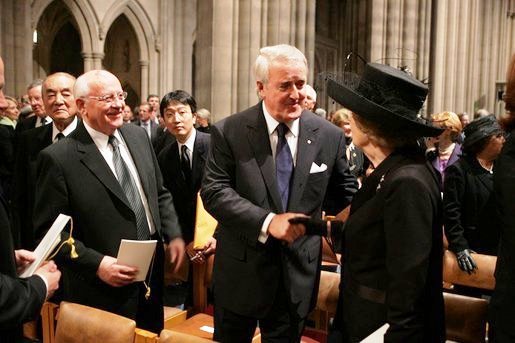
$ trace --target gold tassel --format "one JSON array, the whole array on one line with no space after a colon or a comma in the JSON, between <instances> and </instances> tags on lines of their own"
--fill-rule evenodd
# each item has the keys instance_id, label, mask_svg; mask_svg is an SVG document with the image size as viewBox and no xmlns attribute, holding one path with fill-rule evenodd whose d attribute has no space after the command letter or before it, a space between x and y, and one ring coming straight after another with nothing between
<instances>
[{"instance_id":1,"label":"gold tassel","mask_svg":"<svg viewBox=\"0 0 515 343\"><path fill-rule=\"evenodd\" d=\"M143 282L146 289L145 298L147 301L150 298L151 294L151 287L148 286L145 281Z\"/></svg>"},{"instance_id":2,"label":"gold tassel","mask_svg":"<svg viewBox=\"0 0 515 343\"><path fill-rule=\"evenodd\" d=\"M70 227L70 231L68 239L62 242L61 244L50 257L47 258L47 260L50 260L54 258L64 245L65 244L67 244L70 248L70 255L71 259L75 259L79 257L78 253L76 252L75 241L73 237L72 238L73 228L73 218L69 221L71 222Z\"/></svg>"}]
</instances>

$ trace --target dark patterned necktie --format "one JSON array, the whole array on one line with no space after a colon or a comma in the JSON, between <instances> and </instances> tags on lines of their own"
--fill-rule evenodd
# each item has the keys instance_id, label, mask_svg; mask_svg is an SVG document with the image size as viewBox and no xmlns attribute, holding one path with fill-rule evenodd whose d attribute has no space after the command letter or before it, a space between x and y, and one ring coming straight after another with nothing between
<instances>
[{"instance_id":1,"label":"dark patterned necktie","mask_svg":"<svg viewBox=\"0 0 515 343\"><path fill-rule=\"evenodd\" d=\"M138 240L146 240L150 239L150 232L144 207L135 181L130 173L130 172L120 153L119 142L115 136L109 136L108 142L113 146L113 161L118 180L136 216L137 228L137 236Z\"/></svg>"},{"instance_id":2,"label":"dark patterned necktie","mask_svg":"<svg viewBox=\"0 0 515 343\"><path fill-rule=\"evenodd\" d=\"M58 132L60 133L57 133L56 137L55 137L58 142L60 140L66 137L64 135L62 132Z\"/></svg>"},{"instance_id":3,"label":"dark patterned necktie","mask_svg":"<svg viewBox=\"0 0 515 343\"><path fill-rule=\"evenodd\" d=\"M289 129L286 124L282 123L276 127L278 138L276 149L276 155L275 159L276 165L276 177L280 196L284 211L286 212L288 204L290 182L293 171L293 160L291 152L285 136Z\"/></svg>"},{"instance_id":4,"label":"dark patterned necktie","mask_svg":"<svg viewBox=\"0 0 515 343\"><path fill-rule=\"evenodd\" d=\"M187 185L191 185L191 167L189 155L188 156L187 149L188 149L186 145L182 145L181 148L181 169L182 175Z\"/></svg>"}]
</instances>

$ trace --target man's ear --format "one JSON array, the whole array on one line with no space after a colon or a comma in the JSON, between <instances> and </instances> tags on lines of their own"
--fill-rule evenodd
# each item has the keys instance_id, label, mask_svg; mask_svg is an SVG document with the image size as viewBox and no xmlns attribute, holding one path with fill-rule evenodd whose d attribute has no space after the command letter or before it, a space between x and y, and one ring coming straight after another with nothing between
<instances>
[{"instance_id":1,"label":"man's ear","mask_svg":"<svg viewBox=\"0 0 515 343\"><path fill-rule=\"evenodd\" d=\"M84 114L85 110L85 100L81 98L78 98L74 101L76 101L76 104L78 112L81 116L81 118Z\"/></svg>"},{"instance_id":2,"label":"man's ear","mask_svg":"<svg viewBox=\"0 0 515 343\"><path fill-rule=\"evenodd\" d=\"M263 99L264 83L261 81L256 81L256 88L258 95L260 99Z\"/></svg>"}]
</instances>

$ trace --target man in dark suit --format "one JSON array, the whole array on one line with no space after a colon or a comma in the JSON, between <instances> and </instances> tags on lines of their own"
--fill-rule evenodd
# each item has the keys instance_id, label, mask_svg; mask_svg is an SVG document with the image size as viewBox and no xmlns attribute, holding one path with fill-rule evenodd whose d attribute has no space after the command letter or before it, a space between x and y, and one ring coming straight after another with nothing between
<instances>
[{"instance_id":1,"label":"man in dark suit","mask_svg":"<svg viewBox=\"0 0 515 343\"><path fill-rule=\"evenodd\" d=\"M10 227L7 202L0 188L0 340L7 342L17 342L22 340L22 324L38 315L42 305L48 296L52 295L57 288L61 273L53 262L49 262L38 268L33 276L26 279L17 279L17 268L22 267L35 260L33 253L25 250L14 250ZM4 82L4 65L0 57L0 113L7 107L3 92Z\"/></svg>"},{"instance_id":2,"label":"man in dark suit","mask_svg":"<svg viewBox=\"0 0 515 343\"><path fill-rule=\"evenodd\" d=\"M345 157L345 140L340 130L330 123L303 109L307 71L307 60L296 47L285 45L262 48L255 64L256 83L261 102L212 126L211 133L212 142L201 193L206 209L218 220L217 243L214 272L215 339L224 342L250 342L258 320L264 341L285 342L298 342L304 326L305 318L315 305L319 279L321 243L320 237L304 235L304 226L290 224L288 219L305 214L320 219L324 198L331 199L327 214L336 214L348 205L357 188L357 181L349 172Z\"/></svg>"},{"instance_id":3,"label":"man in dark suit","mask_svg":"<svg viewBox=\"0 0 515 343\"><path fill-rule=\"evenodd\" d=\"M191 95L184 91L179 90L166 94L161 101L161 110L167 129L167 134L175 136L176 140L162 150L158 157L159 165L163 175L165 187L172 193L174 203L183 232L183 237L187 245L193 241L197 201L197 194L200 189L206 159L209 151L210 135L195 130L194 126L196 115L196 101ZM177 303L191 303L191 283L185 283L174 288ZM194 256L193 248L188 248L189 255Z\"/></svg>"},{"instance_id":4,"label":"man in dark suit","mask_svg":"<svg viewBox=\"0 0 515 343\"><path fill-rule=\"evenodd\" d=\"M15 229L15 239L17 246L31 250L35 249L36 245L32 220L36 175L36 163L39 152L48 146L67 136L76 129L78 120L76 116L77 110L73 93L75 78L69 74L60 72L47 76L42 85L42 94L45 111L48 117L52 118L52 123L22 132L18 138L18 144L15 171L15 176L13 202L13 213Z\"/></svg>"},{"instance_id":5,"label":"man in dark suit","mask_svg":"<svg viewBox=\"0 0 515 343\"><path fill-rule=\"evenodd\" d=\"M72 259L66 249L56 258L63 269L63 299L99 308L135 319L139 327L158 333L163 327L162 295L164 254L162 241L166 243L173 265L180 267L184 253L184 243L170 193L164 188L161 174L148 135L140 128L129 124L123 125L123 105L127 94L122 90L119 80L111 73L101 70L94 70L86 73L76 80L74 94L82 120L75 131L65 139L44 149L38 157L38 179L36 194L34 222L37 232L43 233L60 212L73 217L73 234L78 258ZM144 282L134 282L137 270L133 267L116 263L121 239L142 240L154 239L158 241L153 262Z\"/></svg>"},{"instance_id":6,"label":"man in dark suit","mask_svg":"<svg viewBox=\"0 0 515 343\"><path fill-rule=\"evenodd\" d=\"M143 128L152 142L155 142L158 132L159 125L151 118L152 114L152 109L150 104L144 101L139 107L139 118L134 124Z\"/></svg>"},{"instance_id":7,"label":"man in dark suit","mask_svg":"<svg viewBox=\"0 0 515 343\"><path fill-rule=\"evenodd\" d=\"M23 131L31 129L42 126L47 124L51 121L49 117L47 117L42 97L42 86L43 80L37 79L27 86L27 92L29 99L30 104L34 115L18 122L15 130L17 135Z\"/></svg>"}]
</instances>

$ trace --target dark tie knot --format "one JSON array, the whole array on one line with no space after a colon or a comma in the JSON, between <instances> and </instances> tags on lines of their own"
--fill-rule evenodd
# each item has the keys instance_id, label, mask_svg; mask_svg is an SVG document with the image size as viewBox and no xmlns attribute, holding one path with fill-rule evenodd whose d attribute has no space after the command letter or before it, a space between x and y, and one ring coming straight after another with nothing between
<instances>
[{"instance_id":1,"label":"dark tie knot","mask_svg":"<svg viewBox=\"0 0 515 343\"><path fill-rule=\"evenodd\" d=\"M118 147L119 143L118 139L113 135L110 135L108 139L108 144L110 144L115 150Z\"/></svg>"},{"instance_id":2,"label":"dark tie knot","mask_svg":"<svg viewBox=\"0 0 515 343\"><path fill-rule=\"evenodd\" d=\"M181 152L183 155L187 153L187 147L186 145L182 145L181 148Z\"/></svg>"},{"instance_id":3,"label":"dark tie knot","mask_svg":"<svg viewBox=\"0 0 515 343\"><path fill-rule=\"evenodd\" d=\"M276 130L279 138L280 137L285 137L286 134L289 130L288 126L284 123L280 123L277 127Z\"/></svg>"},{"instance_id":4,"label":"dark tie knot","mask_svg":"<svg viewBox=\"0 0 515 343\"><path fill-rule=\"evenodd\" d=\"M58 140L60 140L64 138L65 137L63 133L62 132L58 132L60 133L57 133L56 138Z\"/></svg>"}]
</instances>

